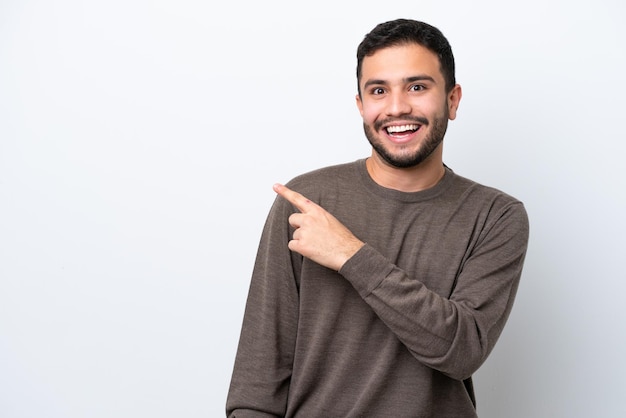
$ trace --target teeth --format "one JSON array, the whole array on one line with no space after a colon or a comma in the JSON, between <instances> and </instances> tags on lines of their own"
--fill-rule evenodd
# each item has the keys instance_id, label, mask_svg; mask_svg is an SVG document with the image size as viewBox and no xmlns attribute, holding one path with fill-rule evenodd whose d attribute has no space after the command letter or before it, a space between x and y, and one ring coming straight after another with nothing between
<instances>
[{"instance_id":1,"label":"teeth","mask_svg":"<svg viewBox=\"0 0 626 418\"><path fill-rule=\"evenodd\" d=\"M418 129L420 125L401 125L399 126L390 126L386 128L389 133L397 133L409 131L414 131Z\"/></svg>"}]
</instances>

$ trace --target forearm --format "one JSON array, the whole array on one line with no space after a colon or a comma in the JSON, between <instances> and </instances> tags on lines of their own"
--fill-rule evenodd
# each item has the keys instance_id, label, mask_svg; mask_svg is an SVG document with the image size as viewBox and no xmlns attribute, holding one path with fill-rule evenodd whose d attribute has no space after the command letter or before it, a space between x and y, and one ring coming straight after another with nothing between
<instances>
[{"instance_id":1,"label":"forearm","mask_svg":"<svg viewBox=\"0 0 626 418\"><path fill-rule=\"evenodd\" d=\"M426 287L420 277L410 277L371 246L367 245L345 264L340 272L353 286L381 319L419 361L454 378L464 379L470 376L483 362L492 349L503 328L512 306L520 278L526 247L526 224L519 222L519 232L513 233L514 239L504 239L495 227L492 232L493 240L484 242L460 268L457 276L445 278L452 284L448 294L438 293Z\"/></svg>"},{"instance_id":2,"label":"forearm","mask_svg":"<svg viewBox=\"0 0 626 418\"><path fill-rule=\"evenodd\" d=\"M289 323L286 312L283 319L278 318L281 310L288 309L284 299L278 297L275 302L258 301L259 295L265 292L253 286L249 296L231 380L226 406L228 416L284 416L292 371L292 352L295 333Z\"/></svg>"},{"instance_id":3,"label":"forearm","mask_svg":"<svg viewBox=\"0 0 626 418\"><path fill-rule=\"evenodd\" d=\"M227 411L227 417L230 418L279 418L280 415L271 414L256 410L244 409L235 409L237 410Z\"/></svg>"},{"instance_id":4,"label":"forearm","mask_svg":"<svg viewBox=\"0 0 626 418\"><path fill-rule=\"evenodd\" d=\"M285 216L280 213L285 205L279 205L270 212L263 232L252 276L237 353L227 400L227 414L238 417L255 416L284 416L292 371L293 356L298 318L298 294L293 265L294 257L287 249L286 244L288 233L284 222L279 221Z\"/></svg>"}]
</instances>

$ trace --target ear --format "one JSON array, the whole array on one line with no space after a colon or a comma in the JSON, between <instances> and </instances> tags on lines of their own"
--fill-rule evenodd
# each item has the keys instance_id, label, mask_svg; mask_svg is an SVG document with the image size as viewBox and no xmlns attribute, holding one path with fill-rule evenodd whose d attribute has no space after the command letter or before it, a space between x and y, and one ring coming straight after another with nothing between
<instances>
[{"instance_id":1,"label":"ear","mask_svg":"<svg viewBox=\"0 0 626 418\"><path fill-rule=\"evenodd\" d=\"M448 105L449 119L453 121L456 117L456 113L462 96L462 90L460 85L456 84L453 88L448 94L447 101Z\"/></svg>"},{"instance_id":2,"label":"ear","mask_svg":"<svg viewBox=\"0 0 626 418\"><path fill-rule=\"evenodd\" d=\"M362 117L363 117L363 105L362 100L359 94L358 93L355 97L357 106Z\"/></svg>"}]
</instances>

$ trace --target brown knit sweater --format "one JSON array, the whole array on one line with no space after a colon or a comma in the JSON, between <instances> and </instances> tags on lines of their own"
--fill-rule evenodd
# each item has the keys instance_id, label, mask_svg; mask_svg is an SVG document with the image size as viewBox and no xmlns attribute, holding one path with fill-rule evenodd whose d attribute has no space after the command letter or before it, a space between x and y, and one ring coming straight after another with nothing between
<instances>
[{"instance_id":1,"label":"brown knit sweater","mask_svg":"<svg viewBox=\"0 0 626 418\"><path fill-rule=\"evenodd\" d=\"M380 187L368 176L364 160L321 169L294 178L288 186L321 205L367 244L336 273L288 250L287 244L293 231L287 221L294 208L281 197L276 199L265 224L252 277L226 408L228 417L434 417L476 417L476 410L471 377L491 352L511 310L522 270L528 239L528 219L523 205L511 196L456 175L449 168L437 186L421 192L406 193Z\"/></svg>"}]
</instances>

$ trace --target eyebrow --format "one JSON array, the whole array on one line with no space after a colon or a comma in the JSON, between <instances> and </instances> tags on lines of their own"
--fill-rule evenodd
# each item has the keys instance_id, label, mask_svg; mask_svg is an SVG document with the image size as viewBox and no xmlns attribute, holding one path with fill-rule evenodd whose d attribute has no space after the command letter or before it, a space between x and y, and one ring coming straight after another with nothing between
<instances>
[{"instance_id":1,"label":"eyebrow","mask_svg":"<svg viewBox=\"0 0 626 418\"><path fill-rule=\"evenodd\" d=\"M415 76L408 77L403 79L403 83L411 83L417 81L429 81L435 83L437 83L433 77L426 75L419 75ZM373 79L367 81L364 85L364 89L372 85L386 85L389 83L385 80L379 79Z\"/></svg>"}]
</instances>

